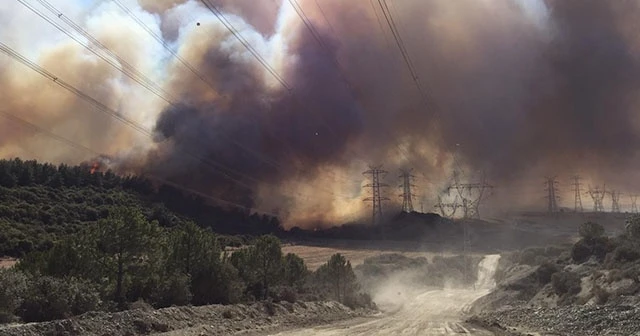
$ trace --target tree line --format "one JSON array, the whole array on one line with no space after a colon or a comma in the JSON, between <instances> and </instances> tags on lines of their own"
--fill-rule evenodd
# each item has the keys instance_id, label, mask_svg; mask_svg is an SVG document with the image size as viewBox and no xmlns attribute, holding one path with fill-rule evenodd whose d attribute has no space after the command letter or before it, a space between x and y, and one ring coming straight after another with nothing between
<instances>
[{"instance_id":1,"label":"tree line","mask_svg":"<svg viewBox=\"0 0 640 336\"><path fill-rule=\"evenodd\" d=\"M301 258L294 254L283 255L279 239L272 235L259 236L251 244L230 252L224 250L217 234L188 221L171 228L161 226L157 220L149 220L141 210L135 207L115 207L107 217L56 243L48 251L34 251L26 255L12 270L0 270L0 319L6 322L18 318L24 321L41 321L66 317L94 310L125 310L135 303L143 301L157 308L179 305L227 304L260 300L334 299L354 307L371 305L369 297L360 293L351 265L343 256L335 255L323 266L315 272L310 272Z\"/></svg>"},{"instance_id":2,"label":"tree line","mask_svg":"<svg viewBox=\"0 0 640 336\"><path fill-rule=\"evenodd\" d=\"M120 176L110 171L103 172L95 171L88 165L68 166L13 159L0 161L0 256L20 257L32 251L45 251L51 248L56 241L81 230L85 227L107 217L114 208L127 205L137 207L149 218L155 220L163 227L175 227L191 220L202 227L210 228L219 234L242 235L281 234L283 230L277 218L237 209L223 208L211 205L203 198L187 194L171 186L158 184L139 176Z\"/></svg>"}]
</instances>

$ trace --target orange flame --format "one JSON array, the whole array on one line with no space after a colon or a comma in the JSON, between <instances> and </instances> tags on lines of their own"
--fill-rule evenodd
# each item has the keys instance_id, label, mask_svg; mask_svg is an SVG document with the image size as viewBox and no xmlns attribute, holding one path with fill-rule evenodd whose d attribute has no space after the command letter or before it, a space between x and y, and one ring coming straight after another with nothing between
<instances>
[{"instance_id":1,"label":"orange flame","mask_svg":"<svg viewBox=\"0 0 640 336\"><path fill-rule=\"evenodd\" d=\"M93 164L91 169L90 173L93 174L97 171L99 167L99 162L98 164L97 162Z\"/></svg>"}]
</instances>

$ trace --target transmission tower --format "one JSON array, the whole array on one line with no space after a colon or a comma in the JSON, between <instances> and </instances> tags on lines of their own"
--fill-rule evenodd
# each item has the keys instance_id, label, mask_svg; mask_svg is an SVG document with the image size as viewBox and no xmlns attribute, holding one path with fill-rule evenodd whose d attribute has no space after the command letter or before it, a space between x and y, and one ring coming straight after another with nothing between
<instances>
[{"instance_id":1,"label":"transmission tower","mask_svg":"<svg viewBox=\"0 0 640 336\"><path fill-rule=\"evenodd\" d=\"M631 213L637 214L638 212L638 208L637 203L638 195L634 194L632 195L630 195L631 201Z\"/></svg>"},{"instance_id":2,"label":"transmission tower","mask_svg":"<svg viewBox=\"0 0 640 336\"><path fill-rule=\"evenodd\" d=\"M402 212L410 213L414 211L413 205L413 201L412 201L415 196L412 192L412 188L416 188L412 183L415 178L415 176L411 174L412 169L408 170L401 170L401 175L399 176L402 180L402 184L399 186L403 189L403 193L399 196L403 199Z\"/></svg>"},{"instance_id":3,"label":"transmission tower","mask_svg":"<svg viewBox=\"0 0 640 336\"><path fill-rule=\"evenodd\" d=\"M372 223L375 225L381 223L383 211L382 206L382 201L386 201L390 199L382 196L381 192L381 188L387 187L388 185L380 183L381 178L384 178L388 172L383 170L382 171L382 166L369 166L370 169L364 172L363 171L363 175L370 176L371 183L364 186L366 188L371 188L371 196L364 199L365 202L372 202Z\"/></svg>"},{"instance_id":4,"label":"transmission tower","mask_svg":"<svg viewBox=\"0 0 640 336\"><path fill-rule=\"evenodd\" d=\"M576 175L572 177L573 181L573 186L575 195L574 202L574 212L582 212L584 211L582 202L581 198L582 190L581 185L582 187L581 181L581 177L578 175Z\"/></svg>"},{"instance_id":5,"label":"transmission tower","mask_svg":"<svg viewBox=\"0 0 640 336\"><path fill-rule=\"evenodd\" d=\"M464 207L460 204L458 200L458 196L456 195L455 199L453 202L449 203L444 203L441 198L442 197L438 196L438 202L434 207L440 210L441 215L446 218L452 218L456 215L457 209Z\"/></svg>"},{"instance_id":6,"label":"transmission tower","mask_svg":"<svg viewBox=\"0 0 640 336\"><path fill-rule=\"evenodd\" d=\"M593 201L594 205L594 212L602 212L604 211L603 200L606 195L606 185L601 189L597 186L594 188L589 187L589 189L588 193L591 197Z\"/></svg>"},{"instance_id":7,"label":"transmission tower","mask_svg":"<svg viewBox=\"0 0 640 336\"><path fill-rule=\"evenodd\" d=\"M482 181L475 183L459 183L457 176L454 175L455 183L447 189L449 190L456 190L462 202L461 206L464 214L464 218L480 218L480 212L479 210L481 203L487 195L487 192L493 189L494 187L488 184L483 175Z\"/></svg>"},{"instance_id":8,"label":"transmission tower","mask_svg":"<svg viewBox=\"0 0 640 336\"><path fill-rule=\"evenodd\" d=\"M547 191L548 207L548 213L554 213L558 211L558 207L557 203L560 197L557 194L557 188L558 182L555 177L547 177L545 184L545 190Z\"/></svg>"},{"instance_id":9,"label":"transmission tower","mask_svg":"<svg viewBox=\"0 0 640 336\"><path fill-rule=\"evenodd\" d=\"M619 213L620 211L620 207L619 203L620 197L622 194L618 191L612 190L610 193L610 194L612 198L612 205L611 212L614 213Z\"/></svg>"}]
</instances>

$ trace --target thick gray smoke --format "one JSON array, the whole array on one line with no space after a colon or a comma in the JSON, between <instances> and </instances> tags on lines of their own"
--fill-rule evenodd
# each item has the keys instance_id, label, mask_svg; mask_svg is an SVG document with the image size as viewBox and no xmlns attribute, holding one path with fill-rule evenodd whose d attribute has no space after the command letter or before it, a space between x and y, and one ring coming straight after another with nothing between
<instances>
[{"instance_id":1,"label":"thick gray smoke","mask_svg":"<svg viewBox=\"0 0 640 336\"><path fill-rule=\"evenodd\" d=\"M154 128L154 140L145 144L111 122L108 140L79 133L75 138L113 156L120 170L148 173L236 202L269 210L277 209L288 215L288 225L342 221L365 214L360 182L366 163L384 164L391 173L387 182L394 186L397 168L414 168L420 185L419 200L430 210L434 199L450 180L456 155L469 180L483 172L500 190L493 207L509 199L508 208L538 203L542 176L583 174L587 183L635 188L624 180L633 177L639 140L637 111L640 104L640 39L636 36L640 4L634 1L564 0L470 0L386 1L429 102L423 104L378 1L297 0L316 32L314 37L296 14L289 0L211 0L281 79L281 84L198 0L124 1L206 79L205 83L165 51L110 1L100 1L73 16L128 60L160 83L176 100L174 105L160 102L122 78L113 69L101 68L89 79L76 78L82 90L101 88L100 97L129 117ZM36 109L13 97L35 93L16 80L22 72L16 70L0 77L7 90L0 94L16 112L65 131L74 118L64 111L79 104L70 97L49 102ZM32 50L27 40L36 35L24 33L18 41L22 48L51 64L53 54L77 55L57 60L61 77L76 68L90 69L99 63L69 42ZM1 155L46 151L47 146L27 133L2 133ZM0 5L0 19L22 9L18 6ZM65 153L49 159L67 161L85 159ZM115 38L126 31L135 31L128 40ZM0 67L10 67L10 60L1 59ZM53 94L46 90L39 99L46 99ZM108 22L123 22L116 29ZM145 48L130 48L138 42Z\"/></svg>"}]
</instances>

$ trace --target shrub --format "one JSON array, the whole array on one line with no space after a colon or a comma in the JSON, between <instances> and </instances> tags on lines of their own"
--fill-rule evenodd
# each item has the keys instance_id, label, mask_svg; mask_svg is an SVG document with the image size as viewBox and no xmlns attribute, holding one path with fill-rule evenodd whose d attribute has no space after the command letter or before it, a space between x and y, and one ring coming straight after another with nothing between
<instances>
[{"instance_id":1,"label":"shrub","mask_svg":"<svg viewBox=\"0 0 640 336\"><path fill-rule=\"evenodd\" d=\"M580 240L572 247L571 254L573 260L578 263L582 263L588 260L591 256L591 250L589 246L586 242L585 240Z\"/></svg>"},{"instance_id":2,"label":"shrub","mask_svg":"<svg viewBox=\"0 0 640 336\"><path fill-rule=\"evenodd\" d=\"M625 226L626 236L631 239L636 240L640 239L640 215L634 215L626 220Z\"/></svg>"},{"instance_id":3,"label":"shrub","mask_svg":"<svg viewBox=\"0 0 640 336\"><path fill-rule=\"evenodd\" d=\"M613 259L618 262L632 262L640 259L640 250L634 246L624 245L616 248L613 253Z\"/></svg>"},{"instance_id":4,"label":"shrub","mask_svg":"<svg viewBox=\"0 0 640 336\"><path fill-rule=\"evenodd\" d=\"M536 278L539 283L543 285L544 285L548 284L551 280L553 274L558 272L559 270L558 266L552 263L550 263L546 262L539 266L535 273Z\"/></svg>"},{"instance_id":5,"label":"shrub","mask_svg":"<svg viewBox=\"0 0 640 336\"><path fill-rule=\"evenodd\" d=\"M590 239L583 238L574 245L571 252L573 260L578 263L582 263L588 260L592 256L596 257L599 261L603 261L606 256L608 252L612 251L615 245L610 241L608 237L595 237Z\"/></svg>"},{"instance_id":6,"label":"shrub","mask_svg":"<svg viewBox=\"0 0 640 336\"><path fill-rule=\"evenodd\" d=\"M592 295L594 296L596 304L601 305L606 304L610 296L610 293L600 287L601 286L596 285L592 288Z\"/></svg>"},{"instance_id":7,"label":"shrub","mask_svg":"<svg viewBox=\"0 0 640 336\"><path fill-rule=\"evenodd\" d=\"M295 303L297 300L297 295L295 291L291 288L290 287L286 287L281 291L279 296L281 300L292 303Z\"/></svg>"},{"instance_id":8,"label":"shrub","mask_svg":"<svg viewBox=\"0 0 640 336\"><path fill-rule=\"evenodd\" d=\"M12 322L15 318L15 312L22 302L27 289L27 285L28 281L26 276L21 272L11 269L0 269L0 323Z\"/></svg>"},{"instance_id":9,"label":"shrub","mask_svg":"<svg viewBox=\"0 0 640 336\"><path fill-rule=\"evenodd\" d=\"M581 290L581 280L578 274L571 272L560 271L560 272L554 273L551 277L552 286L556 294L561 296L568 295L573 295L578 294Z\"/></svg>"},{"instance_id":10,"label":"shrub","mask_svg":"<svg viewBox=\"0 0 640 336\"><path fill-rule=\"evenodd\" d=\"M604 228L599 224L592 222L587 222L582 224L581 224L579 228L579 232L580 236L587 240L591 240L597 238L602 237L604 233Z\"/></svg>"},{"instance_id":11,"label":"shrub","mask_svg":"<svg viewBox=\"0 0 640 336\"><path fill-rule=\"evenodd\" d=\"M173 275L163 285L159 292L160 294L160 299L157 305L160 307L166 307L174 305L186 305L190 303L192 298L192 294L189 288L190 284L190 278L185 275Z\"/></svg>"},{"instance_id":12,"label":"shrub","mask_svg":"<svg viewBox=\"0 0 640 336\"><path fill-rule=\"evenodd\" d=\"M344 303L346 306L352 309L363 308L375 308L375 304L372 299L370 295L366 293L361 293L349 296L345 298Z\"/></svg>"},{"instance_id":13,"label":"shrub","mask_svg":"<svg viewBox=\"0 0 640 336\"><path fill-rule=\"evenodd\" d=\"M46 276L33 279L28 286L24 301L18 311L21 318L26 322L34 322L65 318L74 315L80 314L97 309L101 303L98 292L90 285L73 278L63 279L59 279Z\"/></svg>"}]
</instances>

